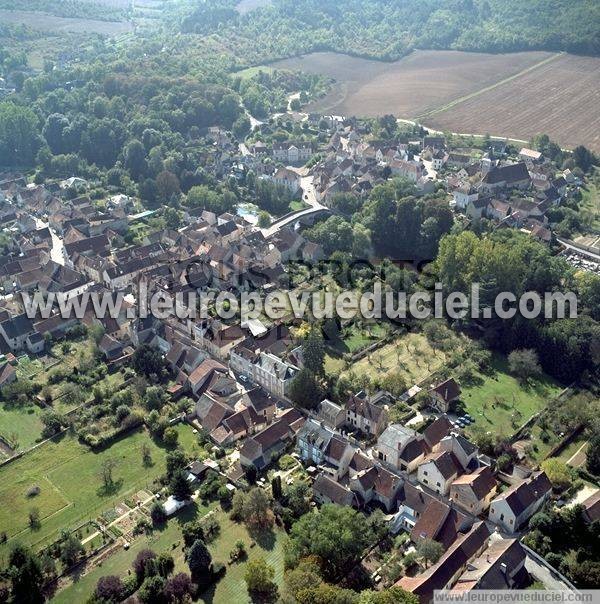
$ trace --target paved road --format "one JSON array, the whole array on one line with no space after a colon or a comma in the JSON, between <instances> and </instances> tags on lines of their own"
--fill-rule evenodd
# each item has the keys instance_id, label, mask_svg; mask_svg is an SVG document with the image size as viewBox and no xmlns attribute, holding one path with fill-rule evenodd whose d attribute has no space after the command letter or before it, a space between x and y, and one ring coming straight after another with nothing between
<instances>
[{"instance_id":1,"label":"paved road","mask_svg":"<svg viewBox=\"0 0 600 604\"><path fill-rule=\"evenodd\" d=\"M50 228L50 230L52 237L52 242L53 246L51 252L51 259L56 263L64 266L65 262L65 258L64 243L62 239L56 234L54 230ZM35 218L36 224L37 229L42 229L50 226L49 224L38 218Z\"/></svg>"},{"instance_id":2,"label":"paved road","mask_svg":"<svg viewBox=\"0 0 600 604\"><path fill-rule=\"evenodd\" d=\"M596 261L600 261L600 255L587 250L565 240L557 237L557 241L566 248L575 251L580 254L592 259Z\"/></svg>"},{"instance_id":3,"label":"paved road","mask_svg":"<svg viewBox=\"0 0 600 604\"><path fill-rule=\"evenodd\" d=\"M301 218L326 209L317 199L316 192L313 184L314 176L305 176L301 178L302 200L310 206L310 207L292 214L284 218L274 222L270 227L262 229L263 235L267 238L272 236L288 225L293 224Z\"/></svg>"}]
</instances>

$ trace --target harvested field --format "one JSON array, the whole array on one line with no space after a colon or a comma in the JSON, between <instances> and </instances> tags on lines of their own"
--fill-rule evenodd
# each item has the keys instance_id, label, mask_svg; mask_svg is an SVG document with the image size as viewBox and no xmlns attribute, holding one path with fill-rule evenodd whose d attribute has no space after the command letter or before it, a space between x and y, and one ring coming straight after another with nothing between
<instances>
[{"instance_id":1,"label":"harvested field","mask_svg":"<svg viewBox=\"0 0 600 604\"><path fill-rule=\"evenodd\" d=\"M393 114L400 118L417 120L432 129L470 134L487 134L527 141L536 133L546 133L564 147L572 148L582 143L595 151L600 151L600 58L555 54L543 52L527 52L499 55L453 51L417 51L397 62L387 63L332 53L316 53L273 63L269 67L323 74L335 80L333 88L327 96L307 106L307 111L370 117Z\"/></svg>"},{"instance_id":2,"label":"harvested field","mask_svg":"<svg viewBox=\"0 0 600 604\"><path fill-rule=\"evenodd\" d=\"M17 10L6 10L2 9L0 12L0 23L11 24L23 24L38 30L50 32L77 32L96 33L110 36L123 34L132 31L132 24L129 22L118 22L89 19L59 17L39 12L32 12Z\"/></svg>"},{"instance_id":3,"label":"harvested field","mask_svg":"<svg viewBox=\"0 0 600 604\"><path fill-rule=\"evenodd\" d=\"M563 55L552 61L495 88L463 101L448 109L423 118L426 125L443 130L458 132L473 132L520 138L526 140L539 133L545 133L564 147L572 148L582 143L596 152L600 152L600 58Z\"/></svg>"},{"instance_id":4,"label":"harvested field","mask_svg":"<svg viewBox=\"0 0 600 604\"><path fill-rule=\"evenodd\" d=\"M413 118L423 113L446 105L456 99L475 92L518 73L551 57L552 53L540 52L526 52L502 55L453 51L416 51L393 64L334 53L314 53L306 56L275 62L271 67L323 74L334 79L336 84L330 94L309 106L307 110L327 113L373 117L385 114L392 114L404 118Z\"/></svg>"}]
</instances>

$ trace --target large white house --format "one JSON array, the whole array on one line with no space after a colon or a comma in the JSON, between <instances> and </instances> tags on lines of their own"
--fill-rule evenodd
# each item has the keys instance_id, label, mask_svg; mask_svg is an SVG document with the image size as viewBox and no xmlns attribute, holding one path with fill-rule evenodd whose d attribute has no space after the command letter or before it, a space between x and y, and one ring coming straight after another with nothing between
<instances>
[{"instance_id":1,"label":"large white house","mask_svg":"<svg viewBox=\"0 0 600 604\"><path fill-rule=\"evenodd\" d=\"M511 534L517 532L543 505L550 495L552 486L545 472L541 471L533 474L527 479L515 485L495 498L491 503L489 515L490 520L501 527L505 532Z\"/></svg>"}]
</instances>

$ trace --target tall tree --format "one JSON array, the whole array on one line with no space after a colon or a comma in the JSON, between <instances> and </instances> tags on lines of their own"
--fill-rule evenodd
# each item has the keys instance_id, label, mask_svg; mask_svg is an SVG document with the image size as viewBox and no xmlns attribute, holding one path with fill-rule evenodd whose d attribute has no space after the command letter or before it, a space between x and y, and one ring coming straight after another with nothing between
<instances>
[{"instance_id":1,"label":"tall tree","mask_svg":"<svg viewBox=\"0 0 600 604\"><path fill-rule=\"evenodd\" d=\"M179 501L184 501L190 498L193 492L192 486L191 485L187 478L187 473L181 469L176 471L175 472L170 483L170 489L173 496Z\"/></svg>"},{"instance_id":2,"label":"tall tree","mask_svg":"<svg viewBox=\"0 0 600 604\"><path fill-rule=\"evenodd\" d=\"M8 562L8 574L10 578L12 591L13 601L25 604L39 604L45 601L42 593L43 581L44 583L43 575L38 558L26 547L21 545L17 545L10 551Z\"/></svg>"},{"instance_id":3,"label":"tall tree","mask_svg":"<svg viewBox=\"0 0 600 604\"><path fill-rule=\"evenodd\" d=\"M38 124L36 116L31 109L15 105L9 102L0 103L0 165L9 166L28 166L33 164L37 153L41 146L41 142L38 132Z\"/></svg>"},{"instance_id":4,"label":"tall tree","mask_svg":"<svg viewBox=\"0 0 600 604\"><path fill-rule=\"evenodd\" d=\"M323 337L320 329L313 326L310 330L302 345L302 350L304 363L304 367L316 375L321 375L324 373L325 351L325 346Z\"/></svg>"},{"instance_id":5,"label":"tall tree","mask_svg":"<svg viewBox=\"0 0 600 604\"><path fill-rule=\"evenodd\" d=\"M191 572L192 578L195 582L204 583L208 582L211 570L212 561L212 557L205 544L202 540L198 539L192 545L186 554L186 560Z\"/></svg>"}]
</instances>

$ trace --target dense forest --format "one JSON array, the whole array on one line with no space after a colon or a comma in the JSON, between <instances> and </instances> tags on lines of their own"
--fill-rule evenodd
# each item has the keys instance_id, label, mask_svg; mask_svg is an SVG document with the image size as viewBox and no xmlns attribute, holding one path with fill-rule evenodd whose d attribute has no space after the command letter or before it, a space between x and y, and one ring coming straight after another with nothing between
<instances>
[{"instance_id":1,"label":"dense forest","mask_svg":"<svg viewBox=\"0 0 600 604\"><path fill-rule=\"evenodd\" d=\"M204 4L182 20L181 29L185 33L213 34L215 38L243 63L252 64L310 52L328 50L388 60L396 59L416 48L503 52L537 49L595 55L600 54L600 4L592 0L448 0L348 0L275 0L272 5L241 16L234 10L235 1L223 0L209 6Z\"/></svg>"}]
</instances>

